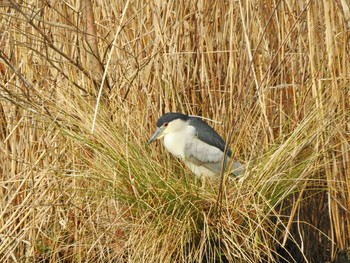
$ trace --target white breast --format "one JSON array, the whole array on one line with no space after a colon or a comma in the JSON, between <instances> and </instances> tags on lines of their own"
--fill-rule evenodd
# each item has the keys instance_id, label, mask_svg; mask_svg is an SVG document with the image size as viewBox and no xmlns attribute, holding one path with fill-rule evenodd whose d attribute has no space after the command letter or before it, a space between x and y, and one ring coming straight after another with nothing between
<instances>
[{"instance_id":1,"label":"white breast","mask_svg":"<svg viewBox=\"0 0 350 263\"><path fill-rule=\"evenodd\" d=\"M192 140L194 137L195 131L194 127L190 126L189 126L184 129L180 130L176 132L173 132L164 136L164 145L167 150L175 156L180 158L185 159L185 148L188 140Z\"/></svg>"}]
</instances>

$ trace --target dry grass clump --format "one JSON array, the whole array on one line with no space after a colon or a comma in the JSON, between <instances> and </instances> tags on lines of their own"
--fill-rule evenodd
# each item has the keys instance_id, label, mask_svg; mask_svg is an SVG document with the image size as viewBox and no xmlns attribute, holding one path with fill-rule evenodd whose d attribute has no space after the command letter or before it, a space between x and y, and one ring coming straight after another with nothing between
<instances>
[{"instance_id":1,"label":"dry grass clump","mask_svg":"<svg viewBox=\"0 0 350 263\"><path fill-rule=\"evenodd\" d=\"M328 262L349 259L350 227L349 168L350 146L350 76L349 5L344 1L215 1L198 1L186 4L179 1L45 1L37 0L21 2L9 0L1 3L0 75L1 180L0 201L0 262ZM169 110L205 116L221 123L211 123L229 142L235 157L248 166L245 175L239 178L198 179L158 144L147 146L146 141L160 115Z\"/></svg>"}]
</instances>

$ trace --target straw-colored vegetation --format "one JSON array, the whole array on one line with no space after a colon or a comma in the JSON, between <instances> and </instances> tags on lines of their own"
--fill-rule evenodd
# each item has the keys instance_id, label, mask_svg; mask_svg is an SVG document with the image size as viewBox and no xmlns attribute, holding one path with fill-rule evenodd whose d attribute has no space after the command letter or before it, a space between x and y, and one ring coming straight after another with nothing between
<instances>
[{"instance_id":1,"label":"straw-colored vegetation","mask_svg":"<svg viewBox=\"0 0 350 263\"><path fill-rule=\"evenodd\" d=\"M249 0L227 1L148 1L144 0L124 1L81 1L8 0L0 2L1 21L0 58L0 152L1 171L0 194L0 262L325 262L345 260L350 254L350 9L348 0L298 1ZM230 180L198 180L178 161L163 150L160 143L149 146L145 142L154 129L157 118L169 110L205 116L221 123L211 123L229 143L236 159L246 164L247 170L242 178Z\"/></svg>"}]
</instances>

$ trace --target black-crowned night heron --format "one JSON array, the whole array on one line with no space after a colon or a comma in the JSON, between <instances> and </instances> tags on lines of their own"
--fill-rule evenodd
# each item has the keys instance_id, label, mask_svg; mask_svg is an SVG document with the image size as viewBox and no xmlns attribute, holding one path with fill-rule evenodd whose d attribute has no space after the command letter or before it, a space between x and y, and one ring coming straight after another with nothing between
<instances>
[{"instance_id":1,"label":"black-crowned night heron","mask_svg":"<svg viewBox=\"0 0 350 263\"><path fill-rule=\"evenodd\" d=\"M165 114L158 119L157 124L157 128L155 132L148 141L148 145L156 139L164 138L164 145L167 150L175 156L181 158L192 171L198 176L214 176L220 174L223 161L225 161L227 166L232 153L230 149L226 149L226 157L225 154L225 142L215 130L198 117L189 116L181 113L175 113L171 112ZM244 170L244 166L237 161L234 161L231 172L236 175L241 174Z\"/></svg>"}]
</instances>

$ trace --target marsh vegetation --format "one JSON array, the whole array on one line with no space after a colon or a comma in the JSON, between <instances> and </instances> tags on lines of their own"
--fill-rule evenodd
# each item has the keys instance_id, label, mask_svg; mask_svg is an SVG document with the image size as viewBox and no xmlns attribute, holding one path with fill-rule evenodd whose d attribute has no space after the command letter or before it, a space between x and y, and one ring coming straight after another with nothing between
<instances>
[{"instance_id":1,"label":"marsh vegetation","mask_svg":"<svg viewBox=\"0 0 350 263\"><path fill-rule=\"evenodd\" d=\"M56 1L36 0L18 1L10 0L0 2L1 21L0 56L0 160L1 164L0 201L0 262L325 262L347 260L350 248L350 192L350 7L348 1L274 1L270 0L206 1L110 1L104 0ZM235 158L246 165L247 171L240 179L230 180L225 176L204 183L194 177L181 163L165 152L159 143L149 147L146 143L159 116L168 111L177 111L201 116L217 121L210 124L228 141Z\"/></svg>"}]
</instances>

